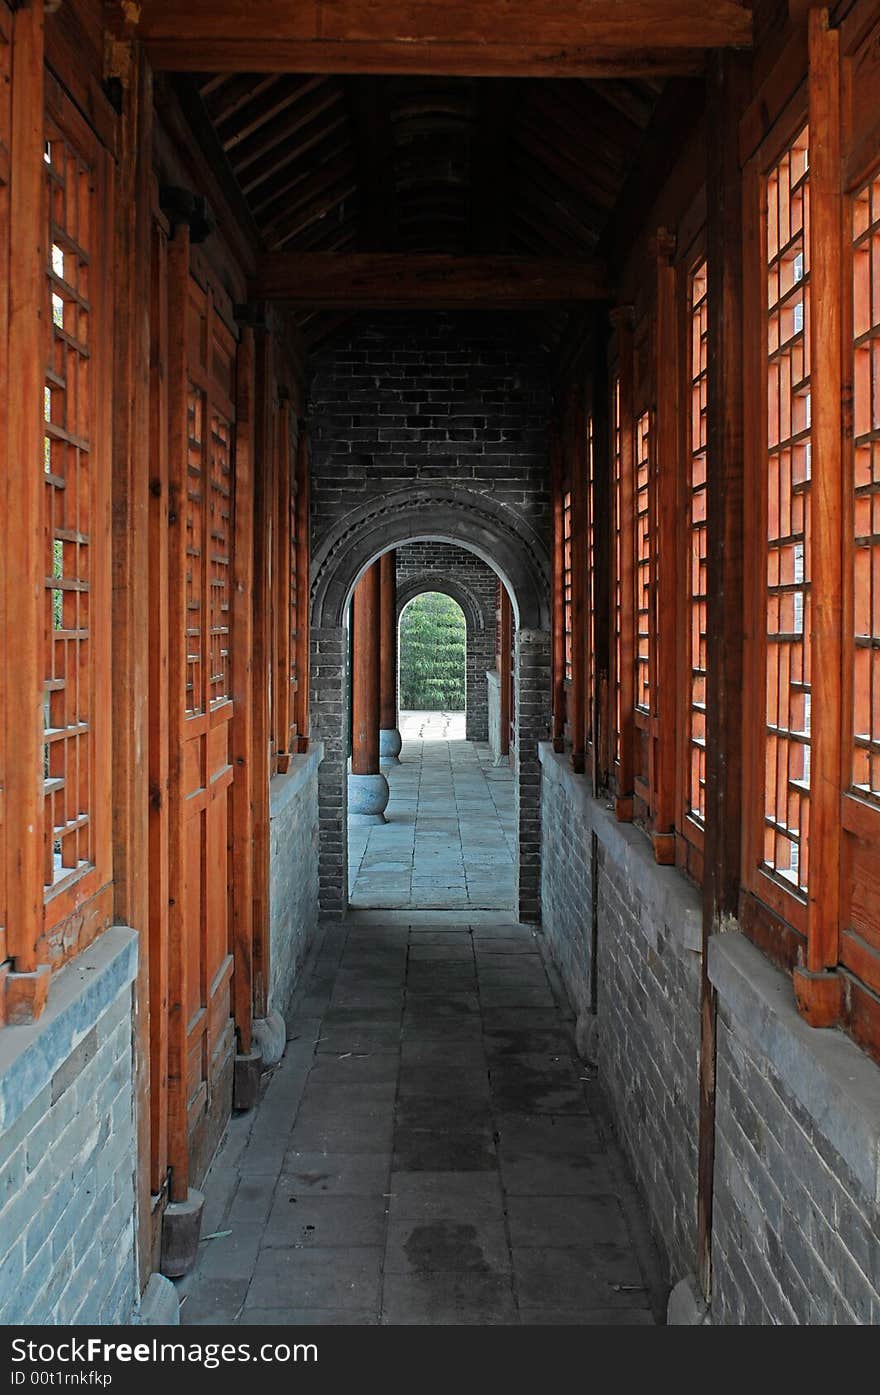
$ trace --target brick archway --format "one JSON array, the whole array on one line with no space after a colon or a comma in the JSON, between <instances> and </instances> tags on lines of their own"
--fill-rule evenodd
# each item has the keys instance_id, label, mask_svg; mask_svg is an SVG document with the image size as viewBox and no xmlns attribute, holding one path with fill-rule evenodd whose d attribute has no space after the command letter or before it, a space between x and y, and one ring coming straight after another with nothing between
<instances>
[{"instance_id":1,"label":"brick archway","mask_svg":"<svg viewBox=\"0 0 880 1395\"><path fill-rule=\"evenodd\" d=\"M347 779L348 660L347 611L356 580L382 553L415 541L445 542L475 553L494 569L509 590L516 620L516 745L514 765L517 819L517 913L522 920L537 921L540 917L540 770L537 744L549 735L550 713L549 561L542 541L525 522L493 500L462 488L410 490L387 494L344 517L326 538L313 557L311 599L311 736L323 742L324 756L319 770L320 866L320 901L323 915L343 916L347 906Z\"/></svg>"}]
</instances>

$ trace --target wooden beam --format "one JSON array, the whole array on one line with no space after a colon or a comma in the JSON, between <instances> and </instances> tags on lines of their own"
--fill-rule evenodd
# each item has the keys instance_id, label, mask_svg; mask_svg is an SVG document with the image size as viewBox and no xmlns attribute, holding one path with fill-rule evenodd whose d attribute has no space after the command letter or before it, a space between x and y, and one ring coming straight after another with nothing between
<instances>
[{"instance_id":1,"label":"wooden beam","mask_svg":"<svg viewBox=\"0 0 880 1395\"><path fill-rule=\"evenodd\" d=\"M592 260L539 259L508 256L458 256L443 254L333 253L276 253L262 258L252 289L254 299L280 301L296 307L369 309L394 308L523 308L537 304L593 300L607 295L604 267Z\"/></svg>"},{"instance_id":2,"label":"wooden beam","mask_svg":"<svg viewBox=\"0 0 880 1395\"><path fill-rule=\"evenodd\" d=\"M267 0L144 0L140 14L140 33L156 66L175 70L226 71L430 73L490 76L551 74L596 77L697 71L705 48L750 46L753 39L751 10L733 0L718 0L710 7L697 0L629 0L625 6L604 0L444 0L320 0L282 6Z\"/></svg>"}]
</instances>

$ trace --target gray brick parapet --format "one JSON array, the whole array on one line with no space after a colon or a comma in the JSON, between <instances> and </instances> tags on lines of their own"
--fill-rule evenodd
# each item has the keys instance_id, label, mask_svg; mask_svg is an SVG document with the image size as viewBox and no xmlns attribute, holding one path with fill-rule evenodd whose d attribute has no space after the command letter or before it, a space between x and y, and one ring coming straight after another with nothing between
<instances>
[{"instance_id":1,"label":"gray brick parapet","mask_svg":"<svg viewBox=\"0 0 880 1395\"><path fill-rule=\"evenodd\" d=\"M0 1323L129 1323L137 1305L134 1220L136 1152L132 1057L132 988L137 966L137 935L127 927L111 927L54 977L45 1011L34 1025L5 1028L0 1037Z\"/></svg>"},{"instance_id":2,"label":"gray brick parapet","mask_svg":"<svg viewBox=\"0 0 880 1395\"><path fill-rule=\"evenodd\" d=\"M293 757L287 773L271 778L269 791L270 837L269 906L270 963L269 1009L285 1016L297 984L299 972L311 945L318 919L319 882L318 865L318 820L319 816L318 773L323 754L323 744L315 741L307 753Z\"/></svg>"},{"instance_id":3,"label":"gray brick parapet","mask_svg":"<svg viewBox=\"0 0 880 1395\"><path fill-rule=\"evenodd\" d=\"M612 810L592 797L587 778L572 771L568 758L545 743L539 748L542 771L542 860L541 897L543 930L572 1002L580 1013L590 1009L592 972L596 973L598 1024L598 1065L617 1133L631 1164L650 1215L652 1228L673 1283L694 1268L696 1220L701 913L698 893L675 868L657 866L647 839L636 826L618 822ZM596 964L591 961L591 926L594 895L598 922ZM592 835L597 838L597 886L592 887Z\"/></svg>"},{"instance_id":4,"label":"gray brick parapet","mask_svg":"<svg viewBox=\"0 0 880 1395\"><path fill-rule=\"evenodd\" d=\"M718 996L718 1026L712 1312L715 1323L880 1323L880 1069L838 1029L811 1029L797 1014L791 982L742 935L734 931L715 936L709 946L709 974Z\"/></svg>"}]
</instances>

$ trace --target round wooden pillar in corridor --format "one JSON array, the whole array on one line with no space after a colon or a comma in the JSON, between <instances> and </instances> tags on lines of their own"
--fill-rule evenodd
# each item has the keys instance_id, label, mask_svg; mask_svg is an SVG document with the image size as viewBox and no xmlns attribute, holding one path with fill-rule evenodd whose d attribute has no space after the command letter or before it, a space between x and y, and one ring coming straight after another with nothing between
<instances>
[{"instance_id":1,"label":"round wooden pillar in corridor","mask_svg":"<svg viewBox=\"0 0 880 1395\"><path fill-rule=\"evenodd\" d=\"M352 602L352 742L351 769L348 780L349 818L354 823L385 823L384 811L388 803L389 789L385 776L380 772L379 739L380 717L380 630L381 564L378 560L368 568L355 587Z\"/></svg>"},{"instance_id":2,"label":"round wooden pillar in corridor","mask_svg":"<svg viewBox=\"0 0 880 1395\"><path fill-rule=\"evenodd\" d=\"M380 765L399 763L402 740L397 723L398 628L397 607L397 567L396 550L382 554L379 561L380 575L380 694L379 749Z\"/></svg>"}]
</instances>

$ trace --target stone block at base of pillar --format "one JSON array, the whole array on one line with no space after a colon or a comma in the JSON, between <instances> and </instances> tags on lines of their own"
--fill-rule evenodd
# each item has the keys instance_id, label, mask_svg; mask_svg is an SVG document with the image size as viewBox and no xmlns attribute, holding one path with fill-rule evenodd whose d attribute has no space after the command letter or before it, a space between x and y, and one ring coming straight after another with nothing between
<instances>
[{"instance_id":1,"label":"stone block at base of pillar","mask_svg":"<svg viewBox=\"0 0 880 1395\"><path fill-rule=\"evenodd\" d=\"M160 1272L170 1279L185 1276L193 1267L197 1258L205 1199L203 1193L191 1188L186 1201L170 1203L163 1214L162 1227Z\"/></svg>"},{"instance_id":2,"label":"stone block at base of pillar","mask_svg":"<svg viewBox=\"0 0 880 1395\"><path fill-rule=\"evenodd\" d=\"M353 825L386 823L384 813L389 797L389 787L386 777L382 774L357 774L351 773L348 777L348 804L349 822Z\"/></svg>"},{"instance_id":3,"label":"stone block at base of pillar","mask_svg":"<svg viewBox=\"0 0 880 1395\"><path fill-rule=\"evenodd\" d=\"M688 1274L673 1287L669 1297L667 1309L667 1326L677 1326L712 1325L711 1313L701 1292L695 1274Z\"/></svg>"},{"instance_id":4,"label":"stone block at base of pillar","mask_svg":"<svg viewBox=\"0 0 880 1395\"><path fill-rule=\"evenodd\" d=\"M180 1324L180 1308L177 1290L170 1278L158 1273L152 1273L140 1300L139 1307L132 1317L132 1325L157 1326L176 1326Z\"/></svg>"},{"instance_id":5,"label":"stone block at base of pillar","mask_svg":"<svg viewBox=\"0 0 880 1395\"><path fill-rule=\"evenodd\" d=\"M252 1037L254 1048L261 1054L263 1066L267 1068L276 1065L282 1058L286 1045L287 1034L286 1023L279 1012L269 1012L265 1018L254 1020L252 1026Z\"/></svg>"},{"instance_id":6,"label":"stone block at base of pillar","mask_svg":"<svg viewBox=\"0 0 880 1395\"><path fill-rule=\"evenodd\" d=\"M590 1011L585 1009L578 1015L575 1032L575 1039L576 1049L581 1060L592 1065L598 1065L599 1043L599 1030L598 1017Z\"/></svg>"},{"instance_id":7,"label":"stone block at base of pillar","mask_svg":"<svg viewBox=\"0 0 880 1395\"><path fill-rule=\"evenodd\" d=\"M380 729L379 736L380 765L391 765L399 763L402 740L401 734L397 728L391 729Z\"/></svg>"},{"instance_id":8,"label":"stone block at base of pillar","mask_svg":"<svg viewBox=\"0 0 880 1395\"><path fill-rule=\"evenodd\" d=\"M260 1084L264 1063L261 1051L257 1048L246 1054L236 1054L234 1062L233 1087L233 1109L237 1111L245 1111L253 1108L259 1099Z\"/></svg>"}]
</instances>

